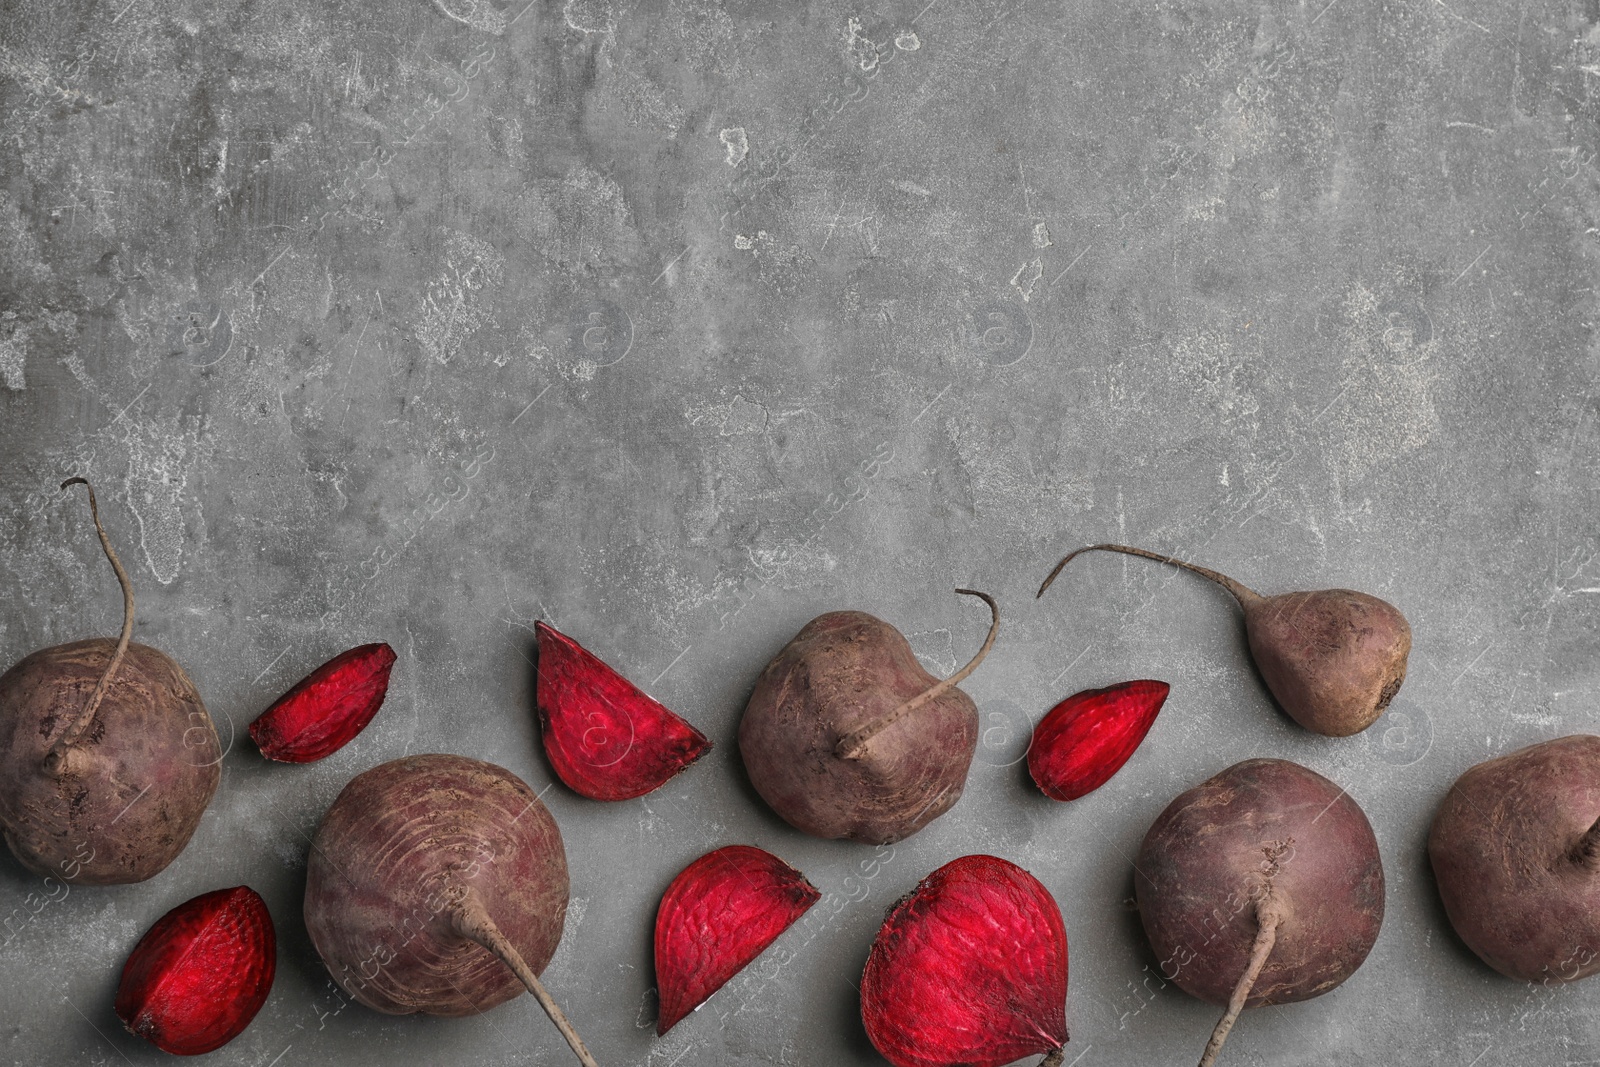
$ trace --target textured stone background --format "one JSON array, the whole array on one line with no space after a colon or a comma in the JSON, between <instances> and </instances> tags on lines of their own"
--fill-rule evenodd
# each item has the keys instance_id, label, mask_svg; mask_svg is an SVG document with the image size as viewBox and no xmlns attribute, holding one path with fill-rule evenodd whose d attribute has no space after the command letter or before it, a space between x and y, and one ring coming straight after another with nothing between
<instances>
[{"instance_id":1,"label":"textured stone background","mask_svg":"<svg viewBox=\"0 0 1600 1067\"><path fill-rule=\"evenodd\" d=\"M337 6L277 0L0 1L0 663L47 644L114 631L121 610L80 499L54 487L72 473L90 476L142 597L137 635L185 664L229 739L283 689L339 649L384 638L400 652L389 703L365 735L323 764L268 766L242 738L226 756L221 789L187 853L148 884L60 893L0 856L0 1062L155 1065L166 1057L119 1030L110 1005L121 960L156 916L197 892L247 881L267 897L281 934L277 988L250 1030L208 1062L247 1065L568 1062L558 1036L526 998L474 1020L393 1019L345 1003L314 956L298 918L308 834L348 777L386 758L440 749L495 760L543 790L553 782L531 718L531 623L549 618L714 736L718 750L656 795L605 806L550 787L574 874L568 932L546 977L605 1064L873 1063L853 988L883 909L935 866L970 850L1006 855L1039 875L1061 903L1072 942L1070 1061L1089 1067L1196 1059L1216 1012L1159 980L1131 908L1130 857L1150 821L1178 791L1250 755L1292 757L1344 784L1372 817L1389 870L1389 917L1368 965L1321 1000L1247 1014L1228 1044L1228 1063L1558 1064L1600 1058L1592 988L1525 988L1479 965L1444 923L1422 845L1446 786L1472 762L1594 725L1600 686L1596 292L1600 229L1600 3L1451 0L830 3L405 0ZM930 669L949 672L982 640L983 607L950 591L967 583L999 595L1007 617L996 652L967 685L986 720L967 795L949 815L891 851L804 839L763 808L743 776L733 738L761 664L812 615L837 607L866 608L903 628ZM1108 538L1184 553L1267 592L1346 584L1392 599L1414 622L1412 673L1388 718L1355 739L1308 736L1277 712L1247 664L1237 612L1219 589L1142 561L1085 557L1039 602L1031 590L1065 549ZM688 860L732 841L765 845L800 867L826 895L801 925L663 1041L655 1038L649 933L659 892ZM1041 798L1019 765L1030 723L1069 692L1143 675L1169 680L1173 695L1141 752L1105 789L1067 806Z\"/></svg>"}]
</instances>

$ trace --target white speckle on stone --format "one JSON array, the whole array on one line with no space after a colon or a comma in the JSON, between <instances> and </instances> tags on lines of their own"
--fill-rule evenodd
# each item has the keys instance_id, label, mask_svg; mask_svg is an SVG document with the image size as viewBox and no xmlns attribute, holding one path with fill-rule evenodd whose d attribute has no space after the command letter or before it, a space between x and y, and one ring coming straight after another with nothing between
<instances>
[{"instance_id":1,"label":"white speckle on stone","mask_svg":"<svg viewBox=\"0 0 1600 1067\"><path fill-rule=\"evenodd\" d=\"M729 167L738 167L749 153L749 143L745 129L741 127L723 128L719 134L719 138L725 149L726 153L725 161Z\"/></svg>"}]
</instances>

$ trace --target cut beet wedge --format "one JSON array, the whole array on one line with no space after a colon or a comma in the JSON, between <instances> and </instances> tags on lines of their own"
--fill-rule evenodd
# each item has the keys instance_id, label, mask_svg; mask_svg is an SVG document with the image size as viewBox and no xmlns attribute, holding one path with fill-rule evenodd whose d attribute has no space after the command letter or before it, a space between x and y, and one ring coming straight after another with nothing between
<instances>
[{"instance_id":1,"label":"cut beet wedge","mask_svg":"<svg viewBox=\"0 0 1600 1067\"><path fill-rule=\"evenodd\" d=\"M1082 797L1106 783L1128 761L1147 735L1170 690L1168 683L1152 680L1135 680L1100 689L1084 690L1058 703L1036 727L1027 756L1029 772L1043 793L1057 800L1068 801Z\"/></svg>"},{"instance_id":2,"label":"cut beet wedge","mask_svg":"<svg viewBox=\"0 0 1600 1067\"><path fill-rule=\"evenodd\" d=\"M544 747L556 773L573 790L594 800L613 801L635 798L655 790L710 750L713 743L694 727L625 679L606 663L551 626L536 623L539 656L536 696Z\"/></svg>"},{"instance_id":3,"label":"cut beet wedge","mask_svg":"<svg viewBox=\"0 0 1600 1067\"><path fill-rule=\"evenodd\" d=\"M157 921L141 939L125 963L115 1001L115 1011L128 1030L173 1055L198 1055L218 1049L243 1031L265 1003L274 981L276 960L275 930L265 903L251 888L241 886L207 893L177 906Z\"/></svg>"},{"instance_id":4,"label":"cut beet wedge","mask_svg":"<svg viewBox=\"0 0 1600 1067\"><path fill-rule=\"evenodd\" d=\"M662 1036L752 961L819 899L821 894L799 872L770 853L752 846L734 845L715 850L690 864L670 883L658 910L654 940L656 972L660 1003L657 1033Z\"/></svg>"},{"instance_id":5,"label":"cut beet wedge","mask_svg":"<svg viewBox=\"0 0 1600 1067\"><path fill-rule=\"evenodd\" d=\"M383 703L396 654L388 644L380 642L354 647L326 662L295 685L262 714L248 728L252 738L266 757L281 762L304 763L320 760L346 745L369 724Z\"/></svg>"},{"instance_id":6,"label":"cut beet wedge","mask_svg":"<svg viewBox=\"0 0 1600 1067\"><path fill-rule=\"evenodd\" d=\"M1041 1067L1060 1065L1067 1036L1065 1009L1068 968L1067 938L1059 907L1047 889L1027 871L1001 858L971 854L938 868L890 909L871 949L861 985L863 1023L875 1048L896 1067L1000 1067L1030 1055L1045 1054Z\"/></svg>"}]
</instances>

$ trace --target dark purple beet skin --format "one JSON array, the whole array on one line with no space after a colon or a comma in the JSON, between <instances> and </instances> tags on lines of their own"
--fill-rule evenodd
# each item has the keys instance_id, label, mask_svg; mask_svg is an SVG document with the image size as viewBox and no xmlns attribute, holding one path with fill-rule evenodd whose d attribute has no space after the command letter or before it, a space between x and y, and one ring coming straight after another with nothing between
<instances>
[{"instance_id":1,"label":"dark purple beet skin","mask_svg":"<svg viewBox=\"0 0 1600 1067\"><path fill-rule=\"evenodd\" d=\"M1447 916L1461 939L1495 971L1527 982L1554 983L1573 981L1600 971L1600 765L1600 736L1574 735L1540 743L1472 767L1460 777L1443 800L1430 829L1428 851Z\"/></svg>"},{"instance_id":2,"label":"dark purple beet skin","mask_svg":"<svg viewBox=\"0 0 1600 1067\"><path fill-rule=\"evenodd\" d=\"M1229 768L1176 798L1151 826L1138 857L1135 884L1142 921L1166 977L1197 998L1225 1005L1247 966L1258 931L1256 904L1265 894L1269 880L1283 917L1272 949L1244 1004L1248 1007L1307 1000L1335 988L1362 964L1377 938L1384 911L1384 878L1376 841L1361 807L1333 782L1295 763L1274 759L1251 759Z\"/></svg>"},{"instance_id":3,"label":"dark purple beet skin","mask_svg":"<svg viewBox=\"0 0 1600 1067\"><path fill-rule=\"evenodd\" d=\"M756 790L788 823L813 836L886 844L907 837L950 809L961 795L977 741L978 715L972 700L954 687L917 708L874 736L857 759L841 759L835 750L841 739L883 716L940 681L921 667L903 635L890 624L861 611L830 612L812 620L782 649L760 675L740 725L739 742L744 763Z\"/></svg>"}]
</instances>

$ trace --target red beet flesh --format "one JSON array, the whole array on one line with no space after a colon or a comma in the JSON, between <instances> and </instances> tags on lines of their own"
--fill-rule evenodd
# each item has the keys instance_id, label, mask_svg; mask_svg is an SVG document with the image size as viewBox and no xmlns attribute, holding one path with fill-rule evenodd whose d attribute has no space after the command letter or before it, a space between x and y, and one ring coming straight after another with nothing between
<instances>
[{"instance_id":1,"label":"red beet flesh","mask_svg":"<svg viewBox=\"0 0 1600 1067\"><path fill-rule=\"evenodd\" d=\"M556 774L573 790L594 800L611 801L630 799L654 791L711 749L713 743L693 726L627 681L607 664L552 627L541 622L536 624L539 655L536 695L544 746Z\"/></svg>"},{"instance_id":2,"label":"red beet flesh","mask_svg":"<svg viewBox=\"0 0 1600 1067\"><path fill-rule=\"evenodd\" d=\"M1489 965L1509 977L1539 983L1564 983L1600 972L1600 790L1600 736L1576 735L1543 742L1474 766L1458 779L1440 806L1429 835L1428 852L1448 918L1461 939Z\"/></svg>"},{"instance_id":3,"label":"red beet flesh","mask_svg":"<svg viewBox=\"0 0 1600 1067\"><path fill-rule=\"evenodd\" d=\"M718 849L694 861L675 878L663 896L656 919L654 947L660 1004L657 1033L662 1036L754 959L818 900L821 895L799 872L765 850L750 846L734 845Z\"/></svg>"},{"instance_id":4,"label":"red beet flesh","mask_svg":"<svg viewBox=\"0 0 1600 1067\"><path fill-rule=\"evenodd\" d=\"M1039 880L1013 863L988 855L961 856L935 871L890 909L869 954L861 986L863 1021L872 1044L896 1067L1000 1067L1027 1055L1048 1054L1047 1064L1060 1062L1060 1051L1067 1040L1065 1009L1068 969L1067 940L1060 909Z\"/></svg>"},{"instance_id":5,"label":"red beet flesh","mask_svg":"<svg viewBox=\"0 0 1600 1067\"><path fill-rule=\"evenodd\" d=\"M1077 799L1097 789L1117 773L1143 741L1165 701L1170 687L1162 681L1139 680L1077 693L1055 706L1036 727L1027 756L1029 772L1044 794L1061 801Z\"/></svg>"},{"instance_id":6,"label":"red beet flesh","mask_svg":"<svg viewBox=\"0 0 1600 1067\"><path fill-rule=\"evenodd\" d=\"M305 763L319 760L343 747L368 725L383 703L396 655L390 646L381 642L354 647L329 660L291 688L249 726L249 733L265 757L282 762Z\"/></svg>"},{"instance_id":7,"label":"red beet flesh","mask_svg":"<svg viewBox=\"0 0 1600 1067\"><path fill-rule=\"evenodd\" d=\"M275 929L265 903L251 888L241 886L200 895L167 912L141 939L125 963L114 1007L127 1029L171 1054L194 1055L214 1051L244 1031L266 1001L273 983L276 963Z\"/></svg>"}]
</instances>

